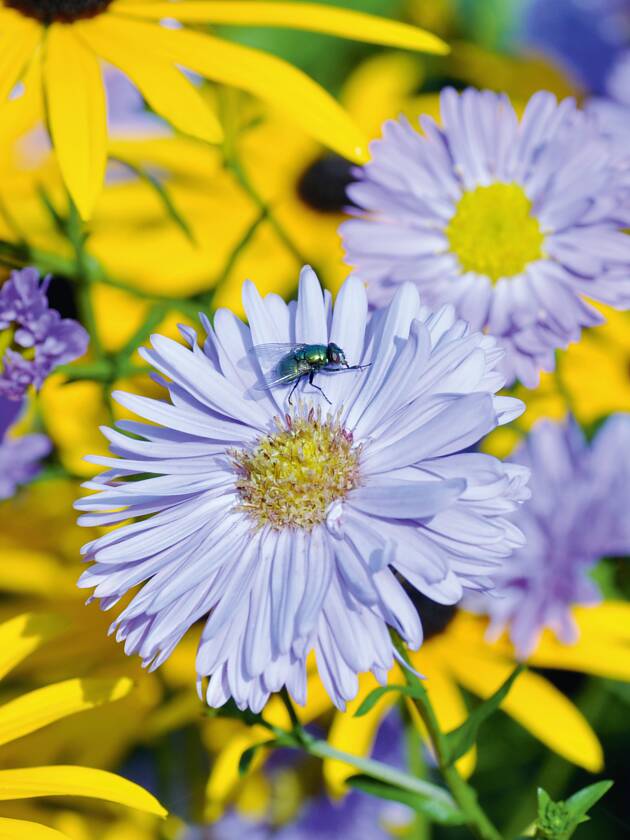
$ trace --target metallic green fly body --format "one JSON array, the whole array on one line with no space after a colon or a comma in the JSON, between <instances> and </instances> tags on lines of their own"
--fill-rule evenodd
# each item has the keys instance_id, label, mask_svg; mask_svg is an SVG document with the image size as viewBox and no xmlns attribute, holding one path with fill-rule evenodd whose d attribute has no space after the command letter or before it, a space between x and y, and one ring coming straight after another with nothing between
<instances>
[{"instance_id":1,"label":"metallic green fly body","mask_svg":"<svg viewBox=\"0 0 630 840\"><path fill-rule=\"evenodd\" d=\"M320 372L338 372L350 370L359 370L369 367L369 365L349 365L342 349L334 343L324 344L267 344L254 346L252 352L258 360L263 371L263 382L256 386L257 389L268 389L294 383L289 394L288 403L292 404L293 394L299 382L306 378L311 386L321 392L327 403L332 404L321 387L315 384L313 380L315 375Z\"/></svg>"}]
</instances>

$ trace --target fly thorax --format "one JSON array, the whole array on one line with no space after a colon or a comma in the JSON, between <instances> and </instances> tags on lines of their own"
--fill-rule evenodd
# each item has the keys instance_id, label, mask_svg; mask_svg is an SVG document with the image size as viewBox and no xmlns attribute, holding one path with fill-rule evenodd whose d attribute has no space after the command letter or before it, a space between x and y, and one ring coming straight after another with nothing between
<instances>
[{"instance_id":1,"label":"fly thorax","mask_svg":"<svg viewBox=\"0 0 630 840\"><path fill-rule=\"evenodd\" d=\"M300 409L293 415L286 415L284 420L275 417L276 431L262 438L255 447L229 451L236 473L236 487L240 498L239 509L247 513L257 528L269 526L277 530L285 528L299 528L309 531L316 525L325 521L327 511L333 503L341 500L359 484L359 466L360 446L354 443L352 433L344 428L338 415L322 417L321 411Z\"/></svg>"}]
</instances>

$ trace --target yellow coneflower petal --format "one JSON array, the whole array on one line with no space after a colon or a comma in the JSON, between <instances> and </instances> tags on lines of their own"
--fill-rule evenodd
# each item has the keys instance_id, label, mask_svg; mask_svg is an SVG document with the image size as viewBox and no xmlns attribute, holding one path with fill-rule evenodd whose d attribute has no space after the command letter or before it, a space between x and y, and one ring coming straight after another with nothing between
<instances>
[{"instance_id":1,"label":"yellow coneflower petal","mask_svg":"<svg viewBox=\"0 0 630 840\"><path fill-rule=\"evenodd\" d=\"M574 616L580 633L585 639L595 635L609 639L616 639L620 641L630 641L630 603L618 601L605 601L594 607L580 607L574 609Z\"/></svg>"},{"instance_id":2,"label":"yellow coneflower petal","mask_svg":"<svg viewBox=\"0 0 630 840\"><path fill-rule=\"evenodd\" d=\"M0 624L0 680L20 662L36 650L43 644L57 635L65 629L67 625L66 620L58 615L26 613Z\"/></svg>"},{"instance_id":3,"label":"yellow coneflower petal","mask_svg":"<svg viewBox=\"0 0 630 840\"><path fill-rule=\"evenodd\" d=\"M30 840L69 840L68 835L50 827L29 821L14 819L0 817L0 840Z\"/></svg>"},{"instance_id":4,"label":"yellow coneflower petal","mask_svg":"<svg viewBox=\"0 0 630 840\"><path fill-rule=\"evenodd\" d=\"M0 800L10 800L46 796L73 796L90 797L131 807L162 817L166 817L167 813L158 800L140 786L112 773L87 767L61 766L44 766L5 770L0 770Z\"/></svg>"},{"instance_id":5,"label":"yellow coneflower petal","mask_svg":"<svg viewBox=\"0 0 630 840\"><path fill-rule=\"evenodd\" d=\"M347 158L363 163L367 155L367 140L343 108L322 88L300 70L274 56L204 34L185 30L173 30L156 24L137 21L111 14L103 16L99 22L107 28L109 38L130 38L138 45L138 49L160 57L165 61L186 67L210 79L246 90L285 112L309 134Z\"/></svg>"},{"instance_id":6,"label":"yellow coneflower petal","mask_svg":"<svg viewBox=\"0 0 630 840\"><path fill-rule=\"evenodd\" d=\"M0 9L0 103L4 103L16 84L19 80L24 69L35 50L42 33L42 28L35 20L24 16L10 9Z\"/></svg>"},{"instance_id":7,"label":"yellow coneflower petal","mask_svg":"<svg viewBox=\"0 0 630 840\"><path fill-rule=\"evenodd\" d=\"M58 719L120 699L128 694L134 685L128 677L118 679L73 679L36 690L21 696L0 707L0 745L10 742L39 729Z\"/></svg>"},{"instance_id":8,"label":"yellow coneflower petal","mask_svg":"<svg viewBox=\"0 0 630 840\"><path fill-rule=\"evenodd\" d=\"M206 789L206 797L208 804L207 819L215 819L219 817L224 807L240 778L239 771L239 764L241 757L246 750L259 743L269 740L269 731L260 726L254 726L249 729L232 735L213 763ZM259 765L264 757L264 750L260 750L254 758L252 764L252 769Z\"/></svg>"},{"instance_id":9,"label":"yellow coneflower petal","mask_svg":"<svg viewBox=\"0 0 630 840\"><path fill-rule=\"evenodd\" d=\"M348 704L346 712L336 712L329 731L328 742L333 747L360 757L368 756L371 752L379 726L384 716L397 701L399 695L394 691L385 693L367 714L360 717L354 717L355 712L369 693L380 685L371 674L362 674L359 678L359 691L355 699ZM331 793L335 796L340 796L347 792L345 782L348 777L357 773L356 768L339 761L325 760L323 764L324 778ZM400 680L393 680L402 684L403 680L401 676Z\"/></svg>"},{"instance_id":10,"label":"yellow coneflower petal","mask_svg":"<svg viewBox=\"0 0 630 840\"><path fill-rule=\"evenodd\" d=\"M232 0L221 2L199 0L194 2L149 2L138 4L116 3L112 10L140 17L158 19L172 17L185 22L203 22L219 24L256 25L300 29L343 37L365 42L432 53L445 54L450 50L441 39L421 28L361 12L312 3L267 2Z\"/></svg>"},{"instance_id":11,"label":"yellow coneflower petal","mask_svg":"<svg viewBox=\"0 0 630 840\"><path fill-rule=\"evenodd\" d=\"M502 704L502 709L551 749L571 762L592 772L598 772L603 767L603 756L601 744L588 722L574 704L543 677L532 672L525 672L520 675ZM449 664L459 683L475 694L484 698L492 694L507 678L513 669L513 663L487 658L468 656Z\"/></svg>"},{"instance_id":12,"label":"yellow coneflower petal","mask_svg":"<svg viewBox=\"0 0 630 840\"><path fill-rule=\"evenodd\" d=\"M64 180L81 216L86 220L91 216L104 179L107 155L107 125L105 91L97 58L77 37L71 26L56 24L49 28L44 71L50 128L56 153Z\"/></svg>"},{"instance_id":13,"label":"yellow coneflower petal","mask_svg":"<svg viewBox=\"0 0 630 840\"><path fill-rule=\"evenodd\" d=\"M105 15L75 25L76 31L94 52L119 68L133 81L153 110L168 119L175 128L187 134L212 143L221 142L223 134L220 123L193 85L176 67L152 56L145 44L140 45L133 37L127 38L124 30L120 30L110 16ZM111 25L117 28L115 36L111 34Z\"/></svg>"}]
</instances>

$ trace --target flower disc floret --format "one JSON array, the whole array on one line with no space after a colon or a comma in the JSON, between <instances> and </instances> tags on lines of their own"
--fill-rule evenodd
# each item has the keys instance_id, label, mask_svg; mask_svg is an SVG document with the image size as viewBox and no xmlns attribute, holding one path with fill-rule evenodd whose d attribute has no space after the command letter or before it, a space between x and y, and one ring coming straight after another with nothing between
<instances>
[{"instance_id":1,"label":"flower disc floret","mask_svg":"<svg viewBox=\"0 0 630 840\"><path fill-rule=\"evenodd\" d=\"M532 203L521 186L517 184L498 183L488 186L480 186L463 194L456 206L454 215L444 229L452 252L457 257L463 271L486 275L494 282L503 277L511 277L522 273L530 263L542 258L544 237L538 220L532 214Z\"/></svg>"},{"instance_id":2,"label":"flower disc floret","mask_svg":"<svg viewBox=\"0 0 630 840\"><path fill-rule=\"evenodd\" d=\"M284 528L302 528L308 531L325 521L328 510L333 503L344 499L348 493L359 484L359 448L353 446L353 436L343 428L338 418L322 417L321 409L315 411L311 408L303 414L285 415L285 423L276 417L277 432L264 436L254 449L234 450L232 457L239 476L236 485L241 501L241 508L251 516L259 529L266 525L277 530Z\"/></svg>"}]
</instances>

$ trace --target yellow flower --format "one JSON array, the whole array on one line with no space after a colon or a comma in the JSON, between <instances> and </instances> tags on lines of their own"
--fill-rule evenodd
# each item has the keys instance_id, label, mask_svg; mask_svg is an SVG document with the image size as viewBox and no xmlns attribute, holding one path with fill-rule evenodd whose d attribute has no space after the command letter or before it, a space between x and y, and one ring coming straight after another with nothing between
<instances>
[{"instance_id":1,"label":"yellow flower","mask_svg":"<svg viewBox=\"0 0 630 840\"><path fill-rule=\"evenodd\" d=\"M43 796L85 796L129 806L160 817L166 817L166 811L152 795L137 785L121 777L105 771L88 767L62 766L31 766L15 769L0 769L0 802ZM0 746L21 738L55 721L124 697L132 689L132 682L126 678L113 679L73 679L43 687L0 705ZM52 615L26 613L0 624L0 679L23 660L60 632L64 623ZM68 836L44 825L10 817L0 816L0 835L8 840L62 840Z\"/></svg>"},{"instance_id":2,"label":"yellow flower","mask_svg":"<svg viewBox=\"0 0 630 840\"><path fill-rule=\"evenodd\" d=\"M222 129L213 112L206 107L196 88L179 69L181 65L211 80L244 89L291 114L293 119L316 138L350 158L361 161L366 155L364 138L347 114L324 90L296 68L274 57L194 29L199 24L228 24L274 26L315 31L371 42L438 53L447 51L441 40L423 30L357 12L306 3L191 0L180 2L142 2L135 0L3 0L0 6L0 102L4 102L29 67L36 63L45 93L51 135L65 182L83 218L90 217L102 186L107 158L107 127L106 106L99 57L118 67L133 81L151 107L180 131L211 143L222 140ZM163 26L164 19L175 19L185 27Z\"/></svg>"},{"instance_id":3,"label":"yellow flower","mask_svg":"<svg viewBox=\"0 0 630 840\"><path fill-rule=\"evenodd\" d=\"M528 660L530 669L519 676L500 708L549 748L567 760L592 772L601 771L603 764L602 748L596 735L587 720L572 701L534 668L563 669L620 680L630 680L630 605L622 602L605 602L596 607L575 608L574 616L580 634L578 643L569 646L559 643L550 631L545 631L538 647ZM505 637L492 645L485 640L486 620L460 611L443 632L429 639L418 652L411 655L412 665L426 676L425 685L443 731L449 731L463 723L468 713L460 690L461 686L481 698L486 698L496 691L514 669L516 661L510 644ZM359 694L344 713L336 714L329 733L329 741L333 747L358 755L369 754L381 719L397 700L395 692L387 693L366 716L357 718L352 716L368 692L378 685L373 678L363 676ZM337 761L325 763L325 777L332 792L340 796L345 790L345 779L357 771ZM475 755L472 750L459 761L460 770L467 775L474 769ZM390 674L390 682L400 684L405 678L396 665Z\"/></svg>"}]
</instances>

